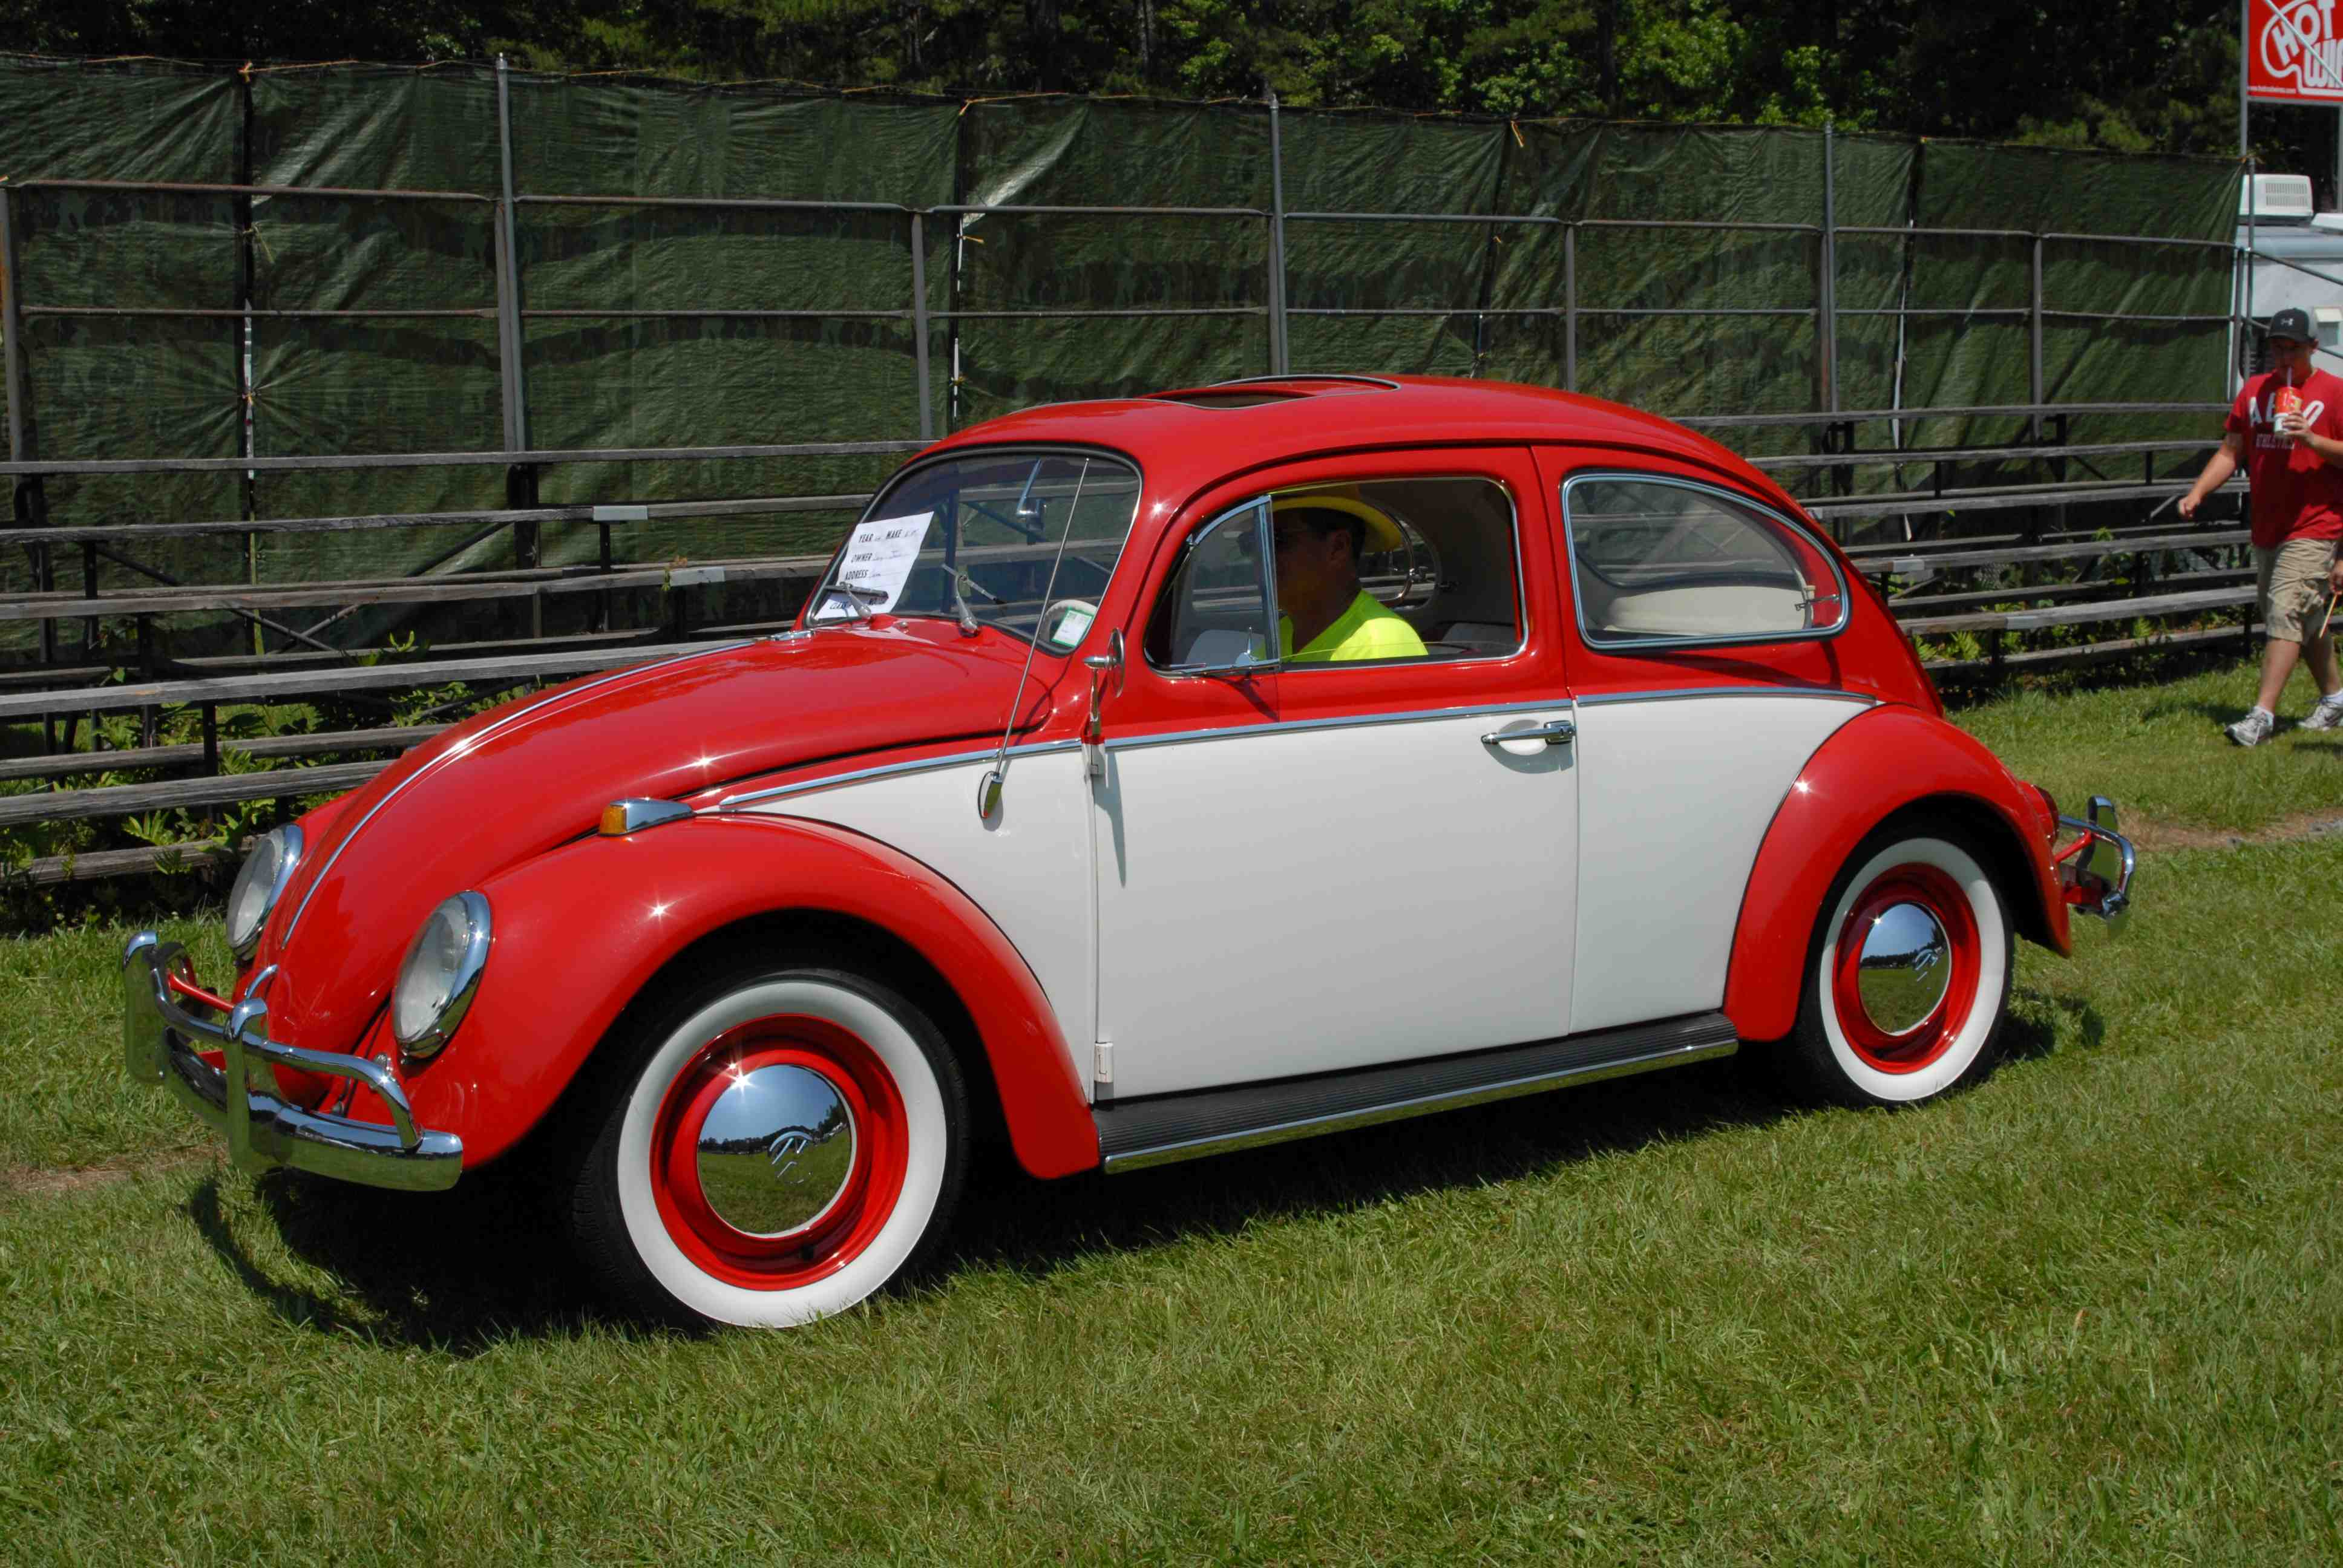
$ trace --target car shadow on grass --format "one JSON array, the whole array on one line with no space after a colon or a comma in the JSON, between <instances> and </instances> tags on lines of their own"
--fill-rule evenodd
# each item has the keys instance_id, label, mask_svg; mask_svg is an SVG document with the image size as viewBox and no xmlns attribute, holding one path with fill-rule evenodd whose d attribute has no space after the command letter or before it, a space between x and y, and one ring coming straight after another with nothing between
<instances>
[{"instance_id":1,"label":"car shadow on grass","mask_svg":"<svg viewBox=\"0 0 2343 1568\"><path fill-rule=\"evenodd\" d=\"M1026 1178L1004 1155L970 1184L936 1275L941 1283L961 1270L1004 1269L1040 1276L1088 1255L1236 1233L1263 1220L1364 1209L1424 1193L1475 1188L1527 1178L1604 1155L1732 1129L1766 1125L1803 1112L1807 1108L1779 1087L1762 1059L1765 1048L1753 1046L1732 1059L1108 1177L1095 1173L1048 1183Z\"/></svg>"},{"instance_id":2,"label":"car shadow on grass","mask_svg":"<svg viewBox=\"0 0 2343 1568\"><path fill-rule=\"evenodd\" d=\"M1810 1112L1812 1105L1782 1086L1767 1058L1774 1046L1750 1045L1727 1060L1120 1175L1086 1175L1047 1183L1025 1177L1004 1152L972 1180L934 1276L940 1285L962 1271L1002 1269L1041 1276L1084 1256L1239 1232L1259 1221L1372 1207L1412 1196L1526 1179L1590 1160L1729 1130L1765 1127ZM2106 1035L2097 1010L2081 999L2018 987L2001 1040L2005 1065L2043 1060L2062 1048L2096 1049Z\"/></svg>"},{"instance_id":3,"label":"car shadow on grass","mask_svg":"<svg viewBox=\"0 0 2343 1568\"><path fill-rule=\"evenodd\" d=\"M277 1171L254 1181L251 1197L274 1235L239 1233L254 1222L221 1188L243 1178L225 1172L197 1185L184 1210L220 1261L284 1326L469 1356L518 1338L563 1337L606 1320L601 1307L536 1188L492 1170L477 1173L447 1193L400 1193ZM331 1279L323 1285L299 1282L272 1255L280 1250Z\"/></svg>"},{"instance_id":4,"label":"car shadow on grass","mask_svg":"<svg viewBox=\"0 0 2343 1568\"><path fill-rule=\"evenodd\" d=\"M1025 1176L1004 1149L982 1151L927 1285L947 1292L957 1274L1002 1270L1041 1278L1089 1257L1238 1233L1260 1221L1370 1208L1413 1196L1525 1179L1594 1159L1728 1130L1772 1125L1804 1113L1808 1107L1778 1086L1759 1046L1727 1060L1106 1178L1096 1173L1045 1182ZM399 1194L276 1171L254 1183L254 1195L275 1237L243 1237L219 1176L206 1179L186 1201L186 1213L228 1269L286 1326L469 1356L513 1340L592 1332L656 1334L607 1311L549 1215L540 1188L494 1167L440 1194ZM2004 1037L2005 1060L2018 1063L2101 1042L2105 1026L2083 1000L2020 987ZM331 1281L324 1287L289 1278L272 1254L280 1248Z\"/></svg>"}]
</instances>

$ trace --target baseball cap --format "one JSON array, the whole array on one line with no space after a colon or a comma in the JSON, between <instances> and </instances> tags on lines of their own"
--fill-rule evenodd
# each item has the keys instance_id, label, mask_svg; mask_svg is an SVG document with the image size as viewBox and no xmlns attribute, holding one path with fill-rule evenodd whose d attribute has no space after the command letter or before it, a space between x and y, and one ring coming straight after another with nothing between
<instances>
[{"instance_id":1,"label":"baseball cap","mask_svg":"<svg viewBox=\"0 0 2343 1568\"><path fill-rule=\"evenodd\" d=\"M2268 336L2273 338L2285 338L2306 344L2316 344L2317 338L2307 312L2298 307L2288 307L2278 311L2270 317L2267 330Z\"/></svg>"}]
</instances>

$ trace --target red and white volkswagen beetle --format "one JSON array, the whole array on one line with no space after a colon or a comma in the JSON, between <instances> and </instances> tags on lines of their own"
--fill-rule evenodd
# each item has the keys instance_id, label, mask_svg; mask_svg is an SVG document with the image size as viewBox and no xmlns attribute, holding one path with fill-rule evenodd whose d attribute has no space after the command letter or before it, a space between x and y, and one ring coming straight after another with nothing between
<instances>
[{"instance_id":1,"label":"red and white volkswagen beetle","mask_svg":"<svg viewBox=\"0 0 2343 1568\"><path fill-rule=\"evenodd\" d=\"M787 1325L843 1309L915 1267L945 1228L974 1138L998 1131L1035 1177L1120 1170L1714 1057L1761 1041L1816 1092L1859 1105L1924 1101L1986 1070L2006 1009L2014 936L2067 951L2070 909L2121 915L2133 859L2105 801L2074 820L1949 722L1884 604L1786 494L1718 445L1663 420L1577 396L1477 382L1330 376L1278 377L1028 411L953 436L912 459L878 496L790 631L576 682L471 719L255 848L230 897L234 990L206 992L180 949L141 932L126 952L127 1063L225 1130L236 1162L426 1190L507 1155L555 1165L568 1224L602 1278L643 1310L680 1320ZM1312 502L1362 522L1331 559L1406 631L1404 658L1322 659L1280 625L1280 563Z\"/></svg>"}]
</instances>

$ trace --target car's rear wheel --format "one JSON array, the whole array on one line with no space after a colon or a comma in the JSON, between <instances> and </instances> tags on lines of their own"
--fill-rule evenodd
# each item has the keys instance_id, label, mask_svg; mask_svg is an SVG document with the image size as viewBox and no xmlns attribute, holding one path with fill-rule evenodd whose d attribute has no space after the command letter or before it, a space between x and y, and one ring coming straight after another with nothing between
<instances>
[{"instance_id":1,"label":"car's rear wheel","mask_svg":"<svg viewBox=\"0 0 2343 1568\"><path fill-rule=\"evenodd\" d=\"M620 1296L652 1316L676 1322L793 1326L844 1309L916 1270L932 1250L956 1201L966 1163L965 1093L956 1062L939 1032L919 1008L886 987L842 970L805 967L739 978L686 999L633 1042L633 1063L604 1077L595 1127L570 1188L573 1231L588 1264Z\"/></svg>"},{"instance_id":2,"label":"car's rear wheel","mask_svg":"<svg viewBox=\"0 0 2343 1568\"><path fill-rule=\"evenodd\" d=\"M1811 948L1796 1029L1786 1044L1788 1063L1804 1085L1829 1101L1855 1105L1903 1105L1928 1099L1981 1077L1992 1068L2007 1008L2012 971L2013 931L2001 895L1977 858L1963 842L1928 828L1888 826L1856 848L1826 898Z\"/></svg>"}]
</instances>

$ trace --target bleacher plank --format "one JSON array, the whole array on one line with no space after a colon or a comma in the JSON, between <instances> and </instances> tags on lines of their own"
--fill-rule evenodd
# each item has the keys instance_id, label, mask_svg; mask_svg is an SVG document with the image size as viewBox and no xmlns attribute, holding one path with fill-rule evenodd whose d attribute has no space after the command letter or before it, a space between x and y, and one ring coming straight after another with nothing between
<instances>
[{"instance_id":1,"label":"bleacher plank","mask_svg":"<svg viewBox=\"0 0 2343 1568\"><path fill-rule=\"evenodd\" d=\"M2050 446L2036 445L1964 448L1861 450L1840 453L1745 457L1745 460L1762 469L1807 470L1873 466L1899 467L1920 465L2064 459L2114 456L2141 456L2156 452L2207 449L2220 446L2223 437L2217 435L2203 438Z\"/></svg>"},{"instance_id":2,"label":"bleacher plank","mask_svg":"<svg viewBox=\"0 0 2343 1568\"><path fill-rule=\"evenodd\" d=\"M2036 546L2017 546L1988 550L1951 549L1922 551L1902 547L1904 553L1889 557L1884 549L1855 557L1863 572L1883 571L1907 576L1923 570L2094 558L2102 556L2225 548L2250 543L2250 529L2239 528L2180 533L2174 532Z\"/></svg>"},{"instance_id":3,"label":"bleacher plank","mask_svg":"<svg viewBox=\"0 0 2343 1568\"><path fill-rule=\"evenodd\" d=\"M391 690L458 682L508 681L556 676L569 677L709 650L726 645L714 639L506 658L445 659L360 667L322 666L298 671L0 694L0 720L51 713L115 710L155 705L260 701L321 691Z\"/></svg>"},{"instance_id":4,"label":"bleacher plank","mask_svg":"<svg viewBox=\"0 0 2343 1568\"><path fill-rule=\"evenodd\" d=\"M374 760L63 791L44 791L0 797L0 829L38 823L96 817L129 817L145 811L319 794L337 794L365 783L396 759Z\"/></svg>"},{"instance_id":5,"label":"bleacher plank","mask_svg":"<svg viewBox=\"0 0 2343 1568\"><path fill-rule=\"evenodd\" d=\"M1977 612L1898 619L1904 629L1916 636L1946 634L1955 632L2038 630L2051 627L2182 613L2254 603L2258 590L2251 586L2150 596L2133 599L2007 612Z\"/></svg>"},{"instance_id":6,"label":"bleacher plank","mask_svg":"<svg viewBox=\"0 0 2343 1568\"><path fill-rule=\"evenodd\" d=\"M826 555L636 568L605 573L590 568L562 568L558 574L453 574L433 577L311 584L279 588L181 588L123 590L91 598L67 590L0 598L0 621L43 620L400 603L424 604L519 599L575 593L699 587L719 583L794 579L817 576L829 563Z\"/></svg>"},{"instance_id":7,"label":"bleacher plank","mask_svg":"<svg viewBox=\"0 0 2343 1568\"><path fill-rule=\"evenodd\" d=\"M226 865L239 853L214 841L190 844L99 851L34 859L18 874L34 885L49 885L153 872L160 865L172 860L186 869Z\"/></svg>"},{"instance_id":8,"label":"bleacher plank","mask_svg":"<svg viewBox=\"0 0 2343 1568\"><path fill-rule=\"evenodd\" d=\"M421 725L230 739L223 737L218 749L268 759L384 750L403 750L442 731L444 725ZM0 760L0 779L39 779L146 768L162 768L201 762L206 754L204 745L193 742L115 749L102 749Z\"/></svg>"},{"instance_id":9,"label":"bleacher plank","mask_svg":"<svg viewBox=\"0 0 2343 1568\"><path fill-rule=\"evenodd\" d=\"M2193 478L2177 478L2151 483L2131 482L1993 487L1885 494L1876 496L1818 498L1799 502L1805 511L1817 518L1860 517L1888 513L1926 513L1938 511L1991 511L2023 507L2068 506L2185 494L2194 483ZM2210 494L2242 494L2246 488L2241 476L2233 477Z\"/></svg>"}]
</instances>

